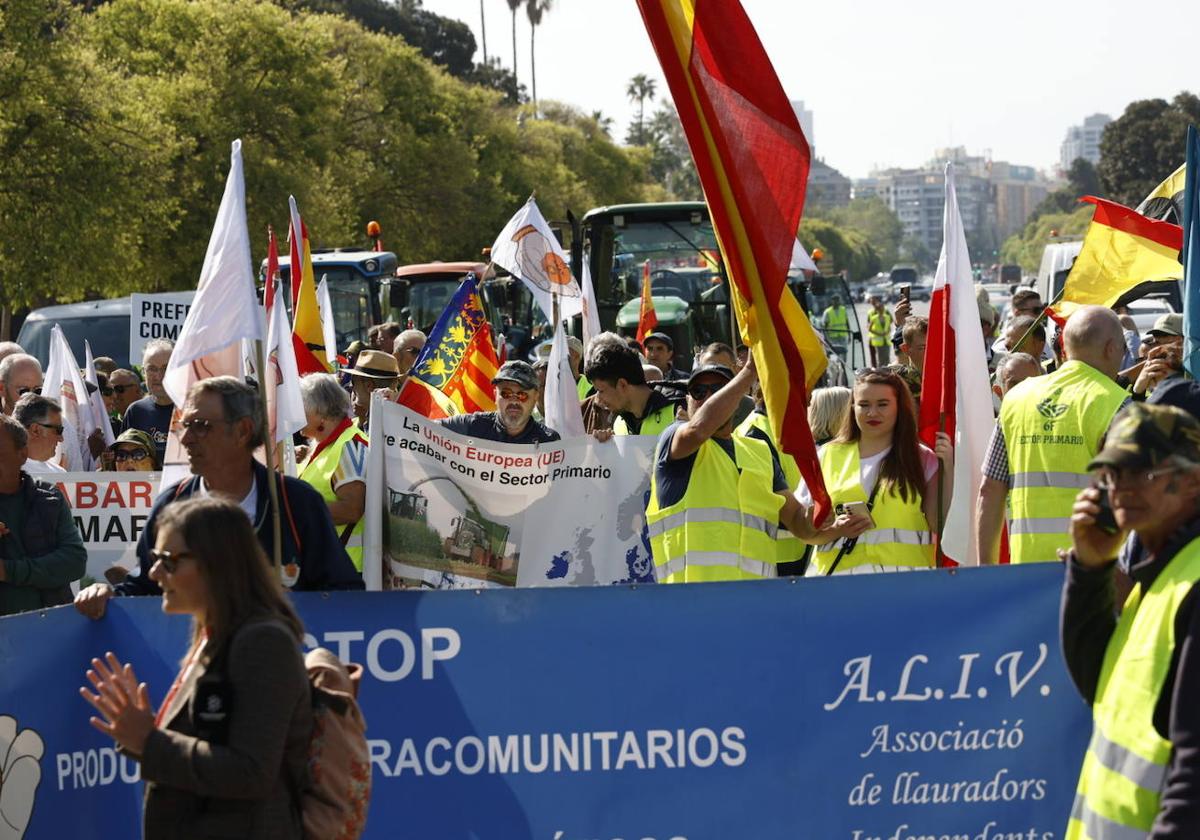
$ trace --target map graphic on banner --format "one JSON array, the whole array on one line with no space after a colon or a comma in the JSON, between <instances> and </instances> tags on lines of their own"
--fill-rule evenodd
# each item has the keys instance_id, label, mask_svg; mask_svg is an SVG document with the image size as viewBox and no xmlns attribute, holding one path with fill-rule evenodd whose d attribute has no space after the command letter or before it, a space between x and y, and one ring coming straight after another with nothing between
<instances>
[{"instance_id":1,"label":"map graphic on banner","mask_svg":"<svg viewBox=\"0 0 1200 840\"><path fill-rule=\"evenodd\" d=\"M379 539L383 546L383 589L417 585L429 588L590 585L653 581L653 572L644 514L654 442L652 437L618 436L602 444L589 437L535 446L492 443L459 436L395 403L374 403L368 508L386 508ZM384 483L373 477L383 473Z\"/></svg>"}]
</instances>

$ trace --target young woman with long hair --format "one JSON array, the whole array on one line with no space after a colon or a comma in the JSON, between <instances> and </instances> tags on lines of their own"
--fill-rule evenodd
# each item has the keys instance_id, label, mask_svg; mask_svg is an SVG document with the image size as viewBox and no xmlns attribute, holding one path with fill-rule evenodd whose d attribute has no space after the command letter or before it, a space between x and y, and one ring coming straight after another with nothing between
<instances>
[{"instance_id":1,"label":"young woman with long hair","mask_svg":"<svg viewBox=\"0 0 1200 840\"><path fill-rule=\"evenodd\" d=\"M819 450L822 474L836 512L803 539L817 547L806 574L819 575L881 571L905 571L934 567L934 535L938 525L938 460L945 462L944 505L950 501L953 451L949 437L942 432L937 435L936 453L918 442L917 419L911 392L898 374L886 367L862 370L856 378L850 408L836 437ZM806 507L812 505L811 495L803 484L797 496Z\"/></svg>"},{"instance_id":2,"label":"young woman with long hair","mask_svg":"<svg viewBox=\"0 0 1200 840\"><path fill-rule=\"evenodd\" d=\"M173 502L159 514L151 577L161 586L163 612L192 615L191 642L178 676L155 715L144 683L110 651L104 660L94 658L82 696L101 714L90 723L116 741L122 752L139 760L145 786L143 828L145 839L224 836L254 839L301 837L299 794L306 782L307 749L312 730L311 694L300 647L304 629L260 546L245 512L236 503L210 496Z\"/></svg>"}]
</instances>

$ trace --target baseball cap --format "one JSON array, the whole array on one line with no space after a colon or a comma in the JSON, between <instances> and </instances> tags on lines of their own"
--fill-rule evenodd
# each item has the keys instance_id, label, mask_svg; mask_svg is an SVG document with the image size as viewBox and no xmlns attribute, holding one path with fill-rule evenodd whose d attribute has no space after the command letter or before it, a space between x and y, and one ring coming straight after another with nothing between
<instances>
[{"instance_id":1,"label":"baseball cap","mask_svg":"<svg viewBox=\"0 0 1200 840\"><path fill-rule=\"evenodd\" d=\"M1088 466L1089 470L1107 466L1121 468L1152 468L1174 454L1200 464L1200 421L1186 411L1170 405L1132 403L1119 415L1107 437L1105 445Z\"/></svg>"},{"instance_id":2,"label":"baseball cap","mask_svg":"<svg viewBox=\"0 0 1200 840\"><path fill-rule=\"evenodd\" d=\"M136 429L131 428L123 431L109 448L114 450L119 446L123 444L135 445L143 447L149 454L153 455L156 451L155 445L150 437L146 432Z\"/></svg>"},{"instance_id":3,"label":"baseball cap","mask_svg":"<svg viewBox=\"0 0 1200 840\"><path fill-rule=\"evenodd\" d=\"M642 343L643 347L647 342L655 340L665 344L672 352L674 348L673 341L667 334L660 332L653 332L648 334L643 338Z\"/></svg>"},{"instance_id":4,"label":"baseball cap","mask_svg":"<svg viewBox=\"0 0 1200 840\"><path fill-rule=\"evenodd\" d=\"M710 364L698 367L693 370L689 376L687 382L689 385L700 376L706 374L714 374L720 376L728 382L733 379L734 375L733 371L727 366L715 364Z\"/></svg>"},{"instance_id":5,"label":"baseball cap","mask_svg":"<svg viewBox=\"0 0 1200 840\"><path fill-rule=\"evenodd\" d=\"M1147 332L1151 335L1183 336L1183 315L1179 313L1171 313L1159 316L1156 320L1152 328Z\"/></svg>"},{"instance_id":6,"label":"baseball cap","mask_svg":"<svg viewBox=\"0 0 1200 840\"><path fill-rule=\"evenodd\" d=\"M539 388L539 380L533 367L526 362L518 360L510 360L503 364L491 381L495 384L504 381L512 382L527 390L535 390Z\"/></svg>"}]
</instances>

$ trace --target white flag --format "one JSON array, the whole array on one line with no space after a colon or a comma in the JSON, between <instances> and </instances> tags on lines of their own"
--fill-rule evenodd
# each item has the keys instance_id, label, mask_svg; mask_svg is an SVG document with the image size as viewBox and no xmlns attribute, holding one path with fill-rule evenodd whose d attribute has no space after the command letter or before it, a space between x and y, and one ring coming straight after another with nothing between
<instances>
[{"instance_id":1,"label":"white flag","mask_svg":"<svg viewBox=\"0 0 1200 840\"><path fill-rule=\"evenodd\" d=\"M292 339L292 332L284 307L280 289L277 284L269 316L265 368L259 379L265 394L269 425L272 439L278 442L289 438L307 425L300 388L300 379Z\"/></svg>"},{"instance_id":2,"label":"white flag","mask_svg":"<svg viewBox=\"0 0 1200 840\"><path fill-rule=\"evenodd\" d=\"M87 382L97 389L89 395L94 419L98 420L98 425L103 431L106 446L110 446L116 441L112 430L110 418L101 393L99 389L99 384L90 343L85 338L85 364L84 375Z\"/></svg>"},{"instance_id":3,"label":"white flag","mask_svg":"<svg viewBox=\"0 0 1200 840\"><path fill-rule=\"evenodd\" d=\"M317 289L317 300L320 316L325 347L325 355L331 369L336 370L338 351L333 309L326 275L323 275ZM391 348L385 348L386 352L391 352Z\"/></svg>"},{"instance_id":4,"label":"white flag","mask_svg":"<svg viewBox=\"0 0 1200 840\"><path fill-rule=\"evenodd\" d=\"M583 255L580 268L582 293L581 297L582 317L582 332L585 349L589 346L592 339L601 332L598 309L587 256Z\"/></svg>"},{"instance_id":5,"label":"white flag","mask_svg":"<svg viewBox=\"0 0 1200 840\"><path fill-rule=\"evenodd\" d=\"M234 140L231 151L231 167L202 268L195 299L181 330L164 378L164 388L177 406L182 407L193 382L220 375L243 376L241 340L263 340L265 332L263 313L256 296L245 208L245 192L240 140Z\"/></svg>"},{"instance_id":6,"label":"white flag","mask_svg":"<svg viewBox=\"0 0 1200 840\"><path fill-rule=\"evenodd\" d=\"M491 260L523 281L529 288L548 320L554 321L553 300L555 294L559 296L560 318L569 319L583 312L583 304L580 286L571 273L566 254L544 219L532 196L524 206L513 216L494 242L491 251Z\"/></svg>"},{"instance_id":7,"label":"white flag","mask_svg":"<svg viewBox=\"0 0 1200 840\"><path fill-rule=\"evenodd\" d=\"M52 328L48 363L43 382L43 395L54 399L60 404L63 428L63 438L58 450L62 458L61 465L68 471L91 471L96 466L86 441L98 427L80 369L60 326L56 323Z\"/></svg>"},{"instance_id":8,"label":"white flag","mask_svg":"<svg viewBox=\"0 0 1200 840\"><path fill-rule=\"evenodd\" d=\"M569 350L567 342L567 328L560 322L554 336L548 361L544 401L545 413L544 422L547 427L558 432L563 439L586 435L577 387L570 365Z\"/></svg>"},{"instance_id":9,"label":"white flag","mask_svg":"<svg viewBox=\"0 0 1200 840\"><path fill-rule=\"evenodd\" d=\"M789 268L793 270L798 270L802 271L807 270L815 272L818 270L817 266L801 243L797 240L793 240L793 245Z\"/></svg>"}]
</instances>

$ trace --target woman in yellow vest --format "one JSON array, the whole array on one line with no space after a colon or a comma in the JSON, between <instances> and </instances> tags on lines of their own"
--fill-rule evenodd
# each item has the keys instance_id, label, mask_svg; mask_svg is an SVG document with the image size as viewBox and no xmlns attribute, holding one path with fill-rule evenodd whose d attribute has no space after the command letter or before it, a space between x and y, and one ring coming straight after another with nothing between
<instances>
[{"instance_id":1,"label":"woman in yellow vest","mask_svg":"<svg viewBox=\"0 0 1200 840\"><path fill-rule=\"evenodd\" d=\"M944 498L947 504L953 492L948 479L953 473L950 437L939 432L936 454L919 443L913 398L903 380L891 370L875 368L860 372L854 386L851 408L838 435L818 452L825 483L836 513L804 540L818 546L806 574L815 575L911 570L934 567L934 535L937 525L937 477L939 457L946 462ZM796 496L807 509L813 503L807 487L802 484Z\"/></svg>"},{"instance_id":2,"label":"woman in yellow vest","mask_svg":"<svg viewBox=\"0 0 1200 840\"><path fill-rule=\"evenodd\" d=\"M319 492L329 508L334 525L349 556L358 570L362 572L363 554L362 547L366 490L365 475L367 441L360 429L353 423L350 397L333 375L316 373L301 378L301 391L307 423L301 432L311 443L308 455L300 466L300 478L311 485Z\"/></svg>"}]
</instances>

